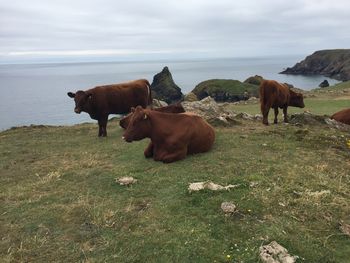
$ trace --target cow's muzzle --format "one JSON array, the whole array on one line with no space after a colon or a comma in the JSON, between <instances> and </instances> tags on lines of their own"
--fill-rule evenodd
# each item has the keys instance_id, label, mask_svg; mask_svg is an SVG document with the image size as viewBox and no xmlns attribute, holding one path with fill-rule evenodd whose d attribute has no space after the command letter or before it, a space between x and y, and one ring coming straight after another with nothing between
<instances>
[{"instance_id":1,"label":"cow's muzzle","mask_svg":"<svg viewBox=\"0 0 350 263\"><path fill-rule=\"evenodd\" d=\"M127 142L129 143L133 141L128 137L126 136L122 136L122 139Z\"/></svg>"},{"instance_id":2,"label":"cow's muzzle","mask_svg":"<svg viewBox=\"0 0 350 263\"><path fill-rule=\"evenodd\" d=\"M80 114L81 112L82 111L78 108L76 108L74 109L75 113Z\"/></svg>"}]
</instances>

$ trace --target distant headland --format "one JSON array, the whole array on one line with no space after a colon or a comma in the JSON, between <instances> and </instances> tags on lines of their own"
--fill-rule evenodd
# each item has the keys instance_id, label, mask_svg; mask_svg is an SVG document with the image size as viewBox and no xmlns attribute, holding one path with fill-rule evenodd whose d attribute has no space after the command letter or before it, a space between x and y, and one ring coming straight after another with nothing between
<instances>
[{"instance_id":1,"label":"distant headland","mask_svg":"<svg viewBox=\"0 0 350 263\"><path fill-rule=\"evenodd\" d=\"M350 80L350 49L336 49L332 50L322 50L314 52L312 55L306 57L302 62L296 63L293 67L289 67L285 70L279 73L283 74L304 75L323 75L337 80L346 81Z\"/></svg>"}]
</instances>

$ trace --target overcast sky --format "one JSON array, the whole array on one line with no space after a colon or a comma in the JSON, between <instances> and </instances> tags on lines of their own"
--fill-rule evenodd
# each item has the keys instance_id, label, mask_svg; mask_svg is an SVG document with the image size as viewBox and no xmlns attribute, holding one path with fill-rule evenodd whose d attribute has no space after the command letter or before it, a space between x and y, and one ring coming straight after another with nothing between
<instances>
[{"instance_id":1,"label":"overcast sky","mask_svg":"<svg viewBox=\"0 0 350 263\"><path fill-rule=\"evenodd\" d=\"M295 0L291 1L275 0L245 0L241 1L227 0L100 0L0 0L0 62L25 59L70 57L68 58L95 57L113 57L119 59L125 59L139 57L145 58L216 57L234 57L308 54L320 49L350 48L350 0Z\"/></svg>"}]
</instances>

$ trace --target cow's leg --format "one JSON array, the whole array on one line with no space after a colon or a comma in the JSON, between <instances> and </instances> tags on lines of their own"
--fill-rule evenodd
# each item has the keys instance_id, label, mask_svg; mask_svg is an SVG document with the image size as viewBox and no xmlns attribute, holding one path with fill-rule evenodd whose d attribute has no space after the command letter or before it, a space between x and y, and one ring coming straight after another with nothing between
<instances>
[{"instance_id":1,"label":"cow's leg","mask_svg":"<svg viewBox=\"0 0 350 263\"><path fill-rule=\"evenodd\" d=\"M101 137L103 132L102 131L102 125L100 121L101 120L98 120L98 124L99 128L98 137Z\"/></svg>"},{"instance_id":2,"label":"cow's leg","mask_svg":"<svg viewBox=\"0 0 350 263\"><path fill-rule=\"evenodd\" d=\"M287 123L288 123L287 108L287 107L286 105L283 109L284 118L284 122Z\"/></svg>"},{"instance_id":3,"label":"cow's leg","mask_svg":"<svg viewBox=\"0 0 350 263\"><path fill-rule=\"evenodd\" d=\"M178 150L174 153L170 153L163 156L162 161L165 163L169 163L180 160L185 158L187 154L187 147L184 148L180 150Z\"/></svg>"},{"instance_id":4,"label":"cow's leg","mask_svg":"<svg viewBox=\"0 0 350 263\"><path fill-rule=\"evenodd\" d=\"M144 153L145 158L149 158L153 156L153 145L152 141L151 141L145 150Z\"/></svg>"},{"instance_id":5,"label":"cow's leg","mask_svg":"<svg viewBox=\"0 0 350 263\"><path fill-rule=\"evenodd\" d=\"M274 124L277 124L278 122L277 118L279 111L278 112L278 107L275 107L274 110L275 117L274 118Z\"/></svg>"},{"instance_id":6,"label":"cow's leg","mask_svg":"<svg viewBox=\"0 0 350 263\"><path fill-rule=\"evenodd\" d=\"M102 136L102 137L106 137L107 135L107 130L106 130L108 119L108 115L106 116L101 117L98 121L100 128L99 137Z\"/></svg>"},{"instance_id":7,"label":"cow's leg","mask_svg":"<svg viewBox=\"0 0 350 263\"><path fill-rule=\"evenodd\" d=\"M263 124L268 125L268 116L270 107L267 105L261 105L261 110L263 117Z\"/></svg>"}]
</instances>

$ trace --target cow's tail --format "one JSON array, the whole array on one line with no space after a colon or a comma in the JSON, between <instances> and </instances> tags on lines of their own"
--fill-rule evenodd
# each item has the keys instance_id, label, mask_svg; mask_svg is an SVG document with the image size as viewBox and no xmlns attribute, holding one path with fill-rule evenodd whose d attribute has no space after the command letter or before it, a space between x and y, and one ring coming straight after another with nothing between
<instances>
[{"instance_id":1,"label":"cow's tail","mask_svg":"<svg viewBox=\"0 0 350 263\"><path fill-rule=\"evenodd\" d=\"M265 99L266 101L265 95L264 97L267 82L263 80L260 85L259 89L259 93L260 101L261 105L264 105L265 103Z\"/></svg>"},{"instance_id":2,"label":"cow's tail","mask_svg":"<svg viewBox=\"0 0 350 263\"><path fill-rule=\"evenodd\" d=\"M148 99L147 104L152 108L153 101L152 96L151 86L148 80L145 80L147 88L148 94Z\"/></svg>"}]
</instances>

